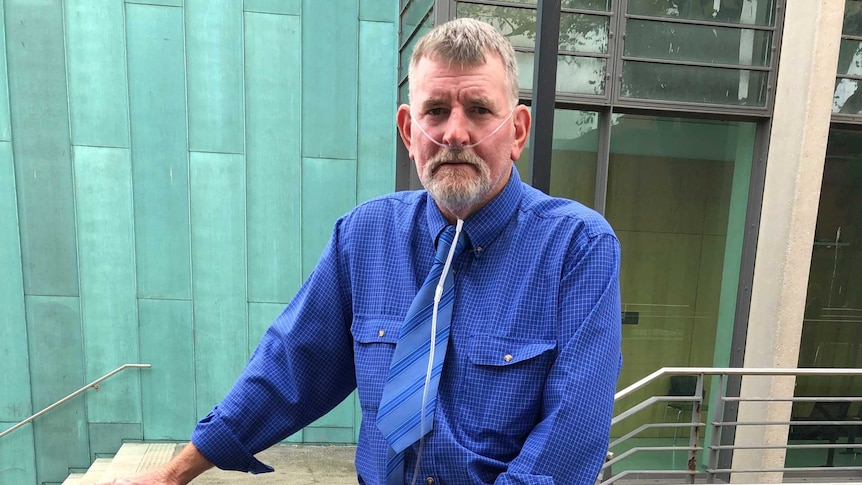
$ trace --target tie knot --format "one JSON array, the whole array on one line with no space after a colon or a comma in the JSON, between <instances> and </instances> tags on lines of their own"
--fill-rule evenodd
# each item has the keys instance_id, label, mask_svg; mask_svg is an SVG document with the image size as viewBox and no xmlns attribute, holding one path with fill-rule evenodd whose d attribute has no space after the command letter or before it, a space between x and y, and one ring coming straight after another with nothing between
<instances>
[{"instance_id":1,"label":"tie knot","mask_svg":"<svg viewBox=\"0 0 862 485\"><path fill-rule=\"evenodd\" d=\"M444 228L438 238L435 259L437 263L445 263L446 260L456 233L456 226L450 225ZM462 230L462 232L458 238L453 258L457 257L465 248L467 244L467 239Z\"/></svg>"}]
</instances>

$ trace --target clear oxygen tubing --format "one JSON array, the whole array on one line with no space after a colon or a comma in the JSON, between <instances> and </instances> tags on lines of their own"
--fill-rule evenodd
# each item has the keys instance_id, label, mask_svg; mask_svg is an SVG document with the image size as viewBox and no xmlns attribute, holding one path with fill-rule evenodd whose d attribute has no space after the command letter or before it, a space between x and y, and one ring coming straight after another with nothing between
<instances>
[{"instance_id":1,"label":"clear oxygen tubing","mask_svg":"<svg viewBox=\"0 0 862 485\"><path fill-rule=\"evenodd\" d=\"M463 220L458 219L456 223L456 230L439 280L435 290L433 305L431 328L430 350L422 398L422 402L420 410L420 433L421 433L411 485L415 485L419 470L425 437L425 409L427 404L428 392L433 367L433 363L436 347L437 320L439 303L442 297L446 278L451 268L451 265L463 225Z\"/></svg>"},{"instance_id":2,"label":"clear oxygen tubing","mask_svg":"<svg viewBox=\"0 0 862 485\"><path fill-rule=\"evenodd\" d=\"M514 112L517 106L512 109L505 119L490 133L475 143L464 145L448 145L436 140L428 134L419 122L414 116L411 109L410 114L411 118L424 136L433 143L442 148L445 148L459 150L464 150L476 147L488 139L499 131L513 115Z\"/></svg>"}]
</instances>

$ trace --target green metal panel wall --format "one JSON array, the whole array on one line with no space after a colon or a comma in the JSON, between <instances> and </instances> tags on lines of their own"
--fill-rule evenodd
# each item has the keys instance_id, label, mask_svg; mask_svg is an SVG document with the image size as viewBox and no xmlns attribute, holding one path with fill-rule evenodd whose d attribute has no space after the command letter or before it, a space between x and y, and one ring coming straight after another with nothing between
<instances>
[{"instance_id":1,"label":"green metal panel wall","mask_svg":"<svg viewBox=\"0 0 862 485\"><path fill-rule=\"evenodd\" d=\"M0 0L0 373L0 429L4 429L124 363L151 363L152 370L127 371L1 440L0 483L61 483L70 470L85 468L97 455L114 453L123 440L182 440L229 388L265 330L313 268L337 218L359 202L394 189L395 121L398 0ZM353 395L331 413L287 440L291 442L355 442L360 411Z\"/></svg>"}]
</instances>

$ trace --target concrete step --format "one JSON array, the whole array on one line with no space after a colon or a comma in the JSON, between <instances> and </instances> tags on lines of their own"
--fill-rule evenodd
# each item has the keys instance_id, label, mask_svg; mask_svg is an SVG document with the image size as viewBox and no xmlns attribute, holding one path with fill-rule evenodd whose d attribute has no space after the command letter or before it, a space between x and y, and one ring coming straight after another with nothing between
<instances>
[{"instance_id":1,"label":"concrete step","mask_svg":"<svg viewBox=\"0 0 862 485\"><path fill-rule=\"evenodd\" d=\"M184 446L176 443L125 443L116 454L108 467L102 474L101 478L104 480L131 476L161 465L167 462Z\"/></svg>"},{"instance_id":2,"label":"concrete step","mask_svg":"<svg viewBox=\"0 0 862 485\"><path fill-rule=\"evenodd\" d=\"M171 443L125 443L113 458L99 458L95 460L86 473L73 473L68 476L62 485L92 485L99 482L120 477L129 477L167 462L182 448L183 444Z\"/></svg>"},{"instance_id":3,"label":"concrete step","mask_svg":"<svg viewBox=\"0 0 862 485\"><path fill-rule=\"evenodd\" d=\"M85 473L71 473L61 485L80 485L80 480L84 477Z\"/></svg>"},{"instance_id":4,"label":"concrete step","mask_svg":"<svg viewBox=\"0 0 862 485\"><path fill-rule=\"evenodd\" d=\"M81 477L77 483L77 485L92 485L100 481L102 474L109 466L112 460L109 458L99 458L94 461L85 474Z\"/></svg>"}]
</instances>

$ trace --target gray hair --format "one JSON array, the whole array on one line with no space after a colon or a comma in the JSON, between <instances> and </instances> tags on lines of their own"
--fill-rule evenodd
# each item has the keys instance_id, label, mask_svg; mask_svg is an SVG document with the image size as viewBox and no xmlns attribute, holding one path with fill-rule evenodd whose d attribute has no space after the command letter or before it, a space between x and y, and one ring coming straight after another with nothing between
<instances>
[{"instance_id":1,"label":"gray hair","mask_svg":"<svg viewBox=\"0 0 862 485\"><path fill-rule=\"evenodd\" d=\"M505 69L507 86L513 108L518 103L518 69L512 44L492 26L484 22L469 18L458 18L437 26L419 40L415 46L411 56L408 75L412 80L417 65L422 58L446 61L469 67L485 65L489 53L499 56Z\"/></svg>"}]
</instances>

